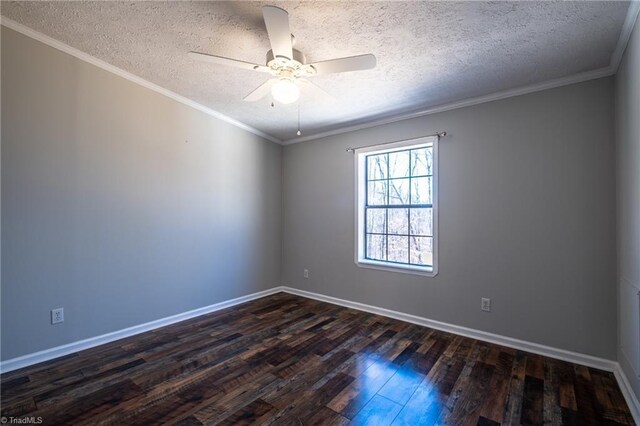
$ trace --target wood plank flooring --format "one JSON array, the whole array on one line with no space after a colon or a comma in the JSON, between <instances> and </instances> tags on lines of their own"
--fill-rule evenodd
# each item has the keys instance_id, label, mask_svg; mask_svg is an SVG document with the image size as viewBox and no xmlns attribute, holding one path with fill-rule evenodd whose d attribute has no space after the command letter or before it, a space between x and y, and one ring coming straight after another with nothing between
<instances>
[{"instance_id":1,"label":"wood plank flooring","mask_svg":"<svg viewBox=\"0 0 640 426\"><path fill-rule=\"evenodd\" d=\"M612 373L544 357L310 299L281 293L6 374L1 376L2 417L42 417L43 424L192 425L210 424L343 425L420 425L441 424L464 425L533 424L633 424L633 420Z\"/></svg>"}]
</instances>

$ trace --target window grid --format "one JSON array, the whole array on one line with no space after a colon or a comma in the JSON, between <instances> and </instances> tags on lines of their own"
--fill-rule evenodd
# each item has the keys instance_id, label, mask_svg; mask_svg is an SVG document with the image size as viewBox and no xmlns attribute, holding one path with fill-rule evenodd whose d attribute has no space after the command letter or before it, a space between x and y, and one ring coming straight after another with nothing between
<instances>
[{"instance_id":1,"label":"window grid","mask_svg":"<svg viewBox=\"0 0 640 426\"><path fill-rule=\"evenodd\" d=\"M394 180L409 179L427 177L433 177L433 175L432 174L428 174L426 175L419 175L403 177L398 177L392 179ZM374 182L387 181L390 179L368 179L368 182Z\"/></svg>"},{"instance_id":2,"label":"window grid","mask_svg":"<svg viewBox=\"0 0 640 426\"><path fill-rule=\"evenodd\" d=\"M390 263L407 265L428 266L434 266L430 264L411 263L411 243L412 237L427 238L431 240L431 248L433 251L433 229L431 235L415 234L412 233L413 226L411 219L411 213L412 209L433 209L433 203L423 204L412 204L413 198L412 183L414 178L431 177L430 185L433 185L433 173L429 174L425 174L413 175L413 152L424 148L412 148L409 149L393 151L382 154L374 154L365 157L365 209L364 226L365 240L364 255L365 259L374 260L380 260ZM389 210L400 208L407 209L407 234L389 234ZM404 204L390 205L391 181L396 179L409 179L408 197L409 196L408 204ZM390 154L402 153L403 152L409 152L408 176L402 177L391 177L390 168ZM407 237L407 253L406 262L402 262L389 260L389 236L396 237ZM369 182L386 182L385 194L386 204L384 205L377 204L369 205ZM369 227L368 224L369 217L368 212L374 209L385 209L385 220L384 233L376 232L368 232ZM375 156L383 157L386 164L386 177L378 179L369 179L369 158ZM384 236L384 242L385 248L384 255L384 259L379 259L370 257L369 252L369 241L368 236L377 235ZM431 158L433 158L433 146L425 148L431 151ZM433 215L430 224L433 228ZM433 190L428 191L433 197Z\"/></svg>"},{"instance_id":3,"label":"window grid","mask_svg":"<svg viewBox=\"0 0 640 426\"><path fill-rule=\"evenodd\" d=\"M383 205L375 205L365 206L369 209L390 209L413 208L431 208L433 205L429 203L425 204L405 204Z\"/></svg>"},{"instance_id":4,"label":"window grid","mask_svg":"<svg viewBox=\"0 0 640 426\"><path fill-rule=\"evenodd\" d=\"M412 161L412 151L409 151L409 204L413 203L412 202L412 193L411 189L412 179L412 167L411 169ZM409 236L407 239L407 262L411 264L411 237ZM408 233L411 234L412 230L411 217L411 211L410 207L407 211L408 219Z\"/></svg>"},{"instance_id":5,"label":"window grid","mask_svg":"<svg viewBox=\"0 0 640 426\"><path fill-rule=\"evenodd\" d=\"M389 245L388 231L389 219L389 211L387 208L386 212L385 229L386 236L385 237L385 247L386 251L385 260L388 261ZM386 160L387 170L386 176L388 180L387 181L386 190L387 200L386 204L389 205L390 203L389 196L390 192L389 188L390 180L390 172L389 157L389 153L385 153Z\"/></svg>"},{"instance_id":6,"label":"window grid","mask_svg":"<svg viewBox=\"0 0 640 426\"><path fill-rule=\"evenodd\" d=\"M409 236L425 238L431 238L434 236L433 235L413 234L397 234L393 233L387 234L380 232L368 232L365 234L370 235L378 235L383 236L385 235L403 237L409 237Z\"/></svg>"}]
</instances>

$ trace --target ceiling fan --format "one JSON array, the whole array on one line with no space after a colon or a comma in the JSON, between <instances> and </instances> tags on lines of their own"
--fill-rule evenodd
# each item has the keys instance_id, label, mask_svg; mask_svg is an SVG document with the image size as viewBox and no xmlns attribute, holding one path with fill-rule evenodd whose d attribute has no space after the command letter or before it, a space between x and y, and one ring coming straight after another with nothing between
<instances>
[{"instance_id":1,"label":"ceiling fan","mask_svg":"<svg viewBox=\"0 0 640 426\"><path fill-rule=\"evenodd\" d=\"M376 57L372 54L367 54L328 60L307 64L305 56L302 52L293 48L295 39L290 30L288 12L278 7L265 5L262 9L264 20L272 48L266 53L266 66L239 60L197 52L188 52L192 58L218 64L271 74L274 78L268 80L246 96L245 101L254 102L263 98L270 92L275 100L284 104L295 102L299 98L301 86L323 98L333 99L327 92L308 80L310 76L369 69L376 67Z\"/></svg>"}]
</instances>

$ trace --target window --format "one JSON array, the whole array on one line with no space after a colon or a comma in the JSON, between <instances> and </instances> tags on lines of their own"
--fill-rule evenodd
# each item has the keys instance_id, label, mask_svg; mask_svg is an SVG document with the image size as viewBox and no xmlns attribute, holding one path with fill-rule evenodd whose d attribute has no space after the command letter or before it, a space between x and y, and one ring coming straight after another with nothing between
<instances>
[{"instance_id":1,"label":"window","mask_svg":"<svg viewBox=\"0 0 640 426\"><path fill-rule=\"evenodd\" d=\"M358 150L356 155L357 191L356 244L356 262L359 266L434 276L437 272L437 137L428 137L385 145Z\"/></svg>"}]
</instances>

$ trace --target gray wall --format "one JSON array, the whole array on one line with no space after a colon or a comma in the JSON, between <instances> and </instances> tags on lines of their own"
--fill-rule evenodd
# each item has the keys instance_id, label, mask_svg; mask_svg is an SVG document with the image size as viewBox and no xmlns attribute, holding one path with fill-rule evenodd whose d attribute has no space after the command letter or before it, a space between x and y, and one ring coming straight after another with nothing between
<instances>
[{"instance_id":1,"label":"gray wall","mask_svg":"<svg viewBox=\"0 0 640 426\"><path fill-rule=\"evenodd\" d=\"M2 27L2 272L2 360L105 333L283 284L522 339L612 359L616 357L615 224L615 183L611 79L602 79L373 128L282 148L262 139ZM353 262L354 174L352 157L344 148L421 136L439 129L450 132L440 145L440 274L432 278L358 268ZM65 307L66 322L50 326L49 309ZM480 311L479 297L492 297L493 311L488 314ZM618 78L618 92L627 93L627 84L639 85L628 77ZM302 279L303 267L311 270L310 279Z\"/></svg>"},{"instance_id":2,"label":"gray wall","mask_svg":"<svg viewBox=\"0 0 640 426\"><path fill-rule=\"evenodd\" d=\"M381 126L285 147L283 154L284 234L283 284L302 289L517 338L610 359L616 359L615 176L612 78L606 78ZM359 268L354 264L354 155L345 152L346 147L400 140L433 133L444 129L450 134L440 143L440 273L434 278ZM480 297L492 297L492 313L480 311ZM310 278L303 279L303 268L310 268Z\"/></svg>"},{"instance_id":3,"label":"gray wall","mask_svg":"<svg viewBox=\"0 0 640 426\"><path fill-rule=\"evenodd\" d=\"M2 309L2 360L128 327L273 287L280 283L281 247L281 147L3 27L2 32ZM50 326L49 310L58 307L65 307L65 323Z\"/></svg>"},{"instance_id":4,"label":"gray wall","mask_svg":"<svg viewBox=\"0 0 640 426\"><path fill-rule=\"evenodd\" d=\"M630 284L640 291L640 20L638 20L626 49L622 62L615 79L615 103L618 181L617 186L618 201L617 205L618 219L618 280L621 297L627 297L632 293L623 287ZM634 372L625 356L619 350L618 359L636 394L640 400L640 380ZM619 333L623 326L628 325L630 330L638 330L638 324L625 324L630 321L634 321L633 316L621 311L618 326ZM637 345L640 336L635 336Z\"/></svg>"}]
</instances>

